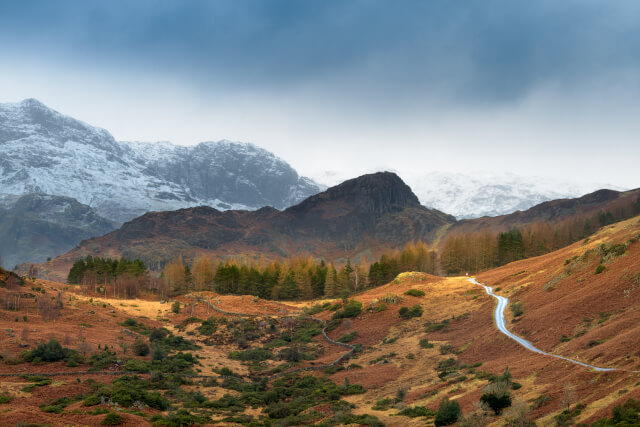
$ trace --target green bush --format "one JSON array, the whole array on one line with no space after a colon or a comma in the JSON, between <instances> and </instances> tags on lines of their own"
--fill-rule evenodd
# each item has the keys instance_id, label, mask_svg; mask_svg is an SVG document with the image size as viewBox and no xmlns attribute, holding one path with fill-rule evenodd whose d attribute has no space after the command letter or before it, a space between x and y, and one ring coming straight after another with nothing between
<instances>
[{"instance_id":1,"label":"green bush","mask_svg":"<svg viewBox=\"0 0 640 427\"><path fill-rule=\"evenodd\" d=\"M400 308L399 312L399 316L402 318L407 319L415 317L421 317L423 313L423 309L420 305L416 305L410 308L404 307Z\"/></svg>"},{"instance_id":2,"label":"green bush","mask_svg":"<svg viewBox=\"0 0 640 427\"><path fill-rule=\"evenodd\" d=\"M345 334L338 338L336 341L344 343L347 343L351 341L357 336L357 332L355 331L353 331L353 332Z\"/></svg>"},{"instance_id":3,"label":"green bush","mask_svg":"<svg viewBox=\"0 0 640 427\"><path fill-rule=\"evenodd\" d=\"M165 417L159 414L154 415L151 419L151 421L155 426L174 427L190 426L196 424L209 424L210 420L206 418L192 414L184 409L180 409L174 413L170 413Z\"/></svg>"},{"instance_id":4,"label":"green bush","mask_svg":"<svg viewBox=\"0 0 640 427\"><path fill-rule=\"evenodd\" d=\"M514 317L518 317L522 315L523 313L523 307L521 302L514 302L509 307Z\"/></svg>"},{"instance_id":5,"label":"green bush","mask_svg":"<svg viewBox=\"0 0 640 427\"><path fill-rule=\"evenodd\" d=\"M25 354L24 359L29 362L37 361L52 362L63 360L74 355L75 351L73 350L62 347L60 343L55 339L51 339L47 344L41 343L37 346L37 348Z\"/></svg>"},{"instance_id":6,"label":"green bush","mask_svg":"<svg viewBox=\"0 0 640 427\"><path fill-rule=\"evenodd\" d=\"M149 339L150 341L151 342L164 339L165 337L169 335L169 331L164 328L155 328L153 329L152 329L149 335Z\"/></svg>"},{"instance_id":7,"label":"green bush","mask_svg":"<svg viewBox=\"0 0 640 427\"><path fill-rule=\"evenodd\" d=\"M362 303L355 300L350 300L344 307L342 310L338 311L332 315L332 319L349 318L354 318L361 314L362 310Z\"/></svg>"},{"instance_id":8,"label":"green bush","mask_svg":"<svg viewBox=\"0 0 640 427\"><path fill-rule=\"evenodd\" d=\"M101 425L112 426L120 425L120 424L124 423L125 419L120 415L119 414L114 412L111 412L106 415L104 419L102 420Z\"/></svg>"},{"instance_id":9,"label":"green bush","mask_svg":"<svg viewBox=\"0 0 640 427\"><path fill-rule=\"evenodd\" d=\"M435 427L450 425L454 424L458 419L460 417L461 413L460 405L455 401L451 401L446 397L440 402L436 416L434 421Z\"/></svg>"},{"instance_id":10,"label":"green bush","mask_svg":"<svg viewBox=\"0 0 640 427\"><path fill-rule=\"evenodd\" d=\"M420 290L414 289L409 289L403 294L405 295L417 297L421 297L425 295L425 292Z\"/></svg>"},{"instance_id":11,"label":"green bush","mask_svg":"<svg viewBox=\"0 0 640 427\"><path fill-rule=\"evenodd\" d=\"M599 274L603 272L606 268L604 265L600 264L601 265L598 265L596 269L595 274Z\"/></svg>"},{"instance_id":12,"label":"green bush","mask_svg":"<svg viewBox=\"0 0 640 427\"><path fill-rule=\"evenodd\" d=\"M179 314L181 310L181 306L179 302L177 301L175 301L172 305L171 309L173 313L178 314Z\"/></svg>"},{"instance_id":13,"label":"green bush","mask_svg":"<svg viewBox=\"0 0 640 427\"><path fill-rule=\"evenodd\" d=\"M380 303L376 305L374 309L375 312L381 312L386 310L387 309L387 305L384 303Z\"/></svg>"},{"instance_id":14,"label":"green bush","mask_svg":"<svg viewBox=\"0 0 640 427\"><path fill-rule=\"evenodd\" d=\"M137 338L134 342L132 346L132 349L135 355L141 356L145 356L149 354L150 350L149 346L140 338Z\"/></svg>"},{"instance_id":15,"label":"green bush","mask_svg":"<svg viewBox=\"0 0 640 427\"><path fill-rule=\"evenodd\" d=\"M211 335L215 332L216 332L218 325L218 320L214 317L209 317L207 320L203 321L201 325L195 329L203 335Z\"/></svg>"},{"instance_id":16,"label":"green bush","mask_svg":"<svg viewBox=\"0 0 640 427\"><path fill-rule=\"evenodd\" d=\"M502 410L511 406L511 394L506 391L499 390L501 391L497 391L485 393L480 397L480 401L485 404L490 408L491 408L496 415L500 415L502 412Z\"/></svg>"},{"instance_id":17,"label":"green bush","mask_svg":"<svg viewBox=\"0 0 640 427\"><path fill-rule=\"evenodd\" d=\"M129 359L126 363L124 367L125 371L135 372L146 373L150 371L150 364L147 362L141 360L135 359Z\"/></svg>"},{"instance_id":18,"label":"green bush","mask_svg":"<svg viewBox=\"0 0 640 427\"><path fill-rule=\"evenodd\" d=\"M2 394L4 395L0 395L0 404L5 404L11 402L12 398L13 399L10 395Z\"/></svg>"},{"instance_id":19,"label":"green bush","mask_svg":"<svg viewBox=\"0 0 640 427\"><path fill-rule=\"evenodd\" d=\"M425 348L433 348L434 346L431 342L430 344L427 338L423 338L425 339L421 339L419 342L420 347Z\"/></svg>"},{"instance_id":20,"label":"green bush","mask_svg":"<svg viewBox=\"0 0 640 427\"><path fill-rule=\"evenodd\" d=\"M260 348L251 349L242 351L232 351L229 355L230 359L245 361L262 361L274 358L273 357L273 353L269 350L264 349Z\"/></svg>"},{"instance_id":21,"label":"green bush","mask_svg":"<svg viewBox=\"0 0 640 427\"><path fill-rule=\"evenodd\" d=\"M94 406L100 404L101 404L101 400L100 396L96 395L92 395L86 398L85 398L82 404L82 406Z\"/></svg>"},{"instance_id":22,"label":"green bush","mask_svg":"<svg viewBox=\"0 0 640 427\"><path fill-rule=\"evenodd\" d=\"M397 415L407 416L412 418L421 417L430 417L435 415L433 411L423 406L415 406L413 407L407 407L401 410Z\"/></svg>"},{"instance_id":23,"label":"green bush","mask_svg":"<svg viewBox=\"0 0 640 427\"><path fill-rule=\"evenodd\" d=\"M93 354L90 359L91 367L92 370L101 370L105 369L109 366L114 364L117 360L115 353L108 350L104 350L103 352Z\"/></svg>"},{"instance_id":24,"label":"green bush","mask_svg":"<svg viewBox=\"0 0 640 427\"><path fill-rule=\"evenodd\" d=\"M138 325L138 323L135 319L131 318L127 318L122 324L123 326L130 327L134 327Z\"/></svg>"},{"instance_id":25,"label":"green bush","mask_svg":"<svg viewBox=\"0 0 640 427\"><path fill-rule=\"evenodd\" d=\"M630 399L622 405L615 406L612 411L612 417L608 419L607 418L603 418L595 422L592 426L597 427L624 426L635 426L640 425L640 401Z\"/></svg>"}]
</instances>

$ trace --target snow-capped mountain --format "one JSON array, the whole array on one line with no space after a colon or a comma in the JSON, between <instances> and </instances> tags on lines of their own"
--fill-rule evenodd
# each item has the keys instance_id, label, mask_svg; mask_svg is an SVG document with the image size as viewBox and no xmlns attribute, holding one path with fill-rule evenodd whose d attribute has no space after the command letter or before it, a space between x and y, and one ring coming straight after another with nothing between
<instances>
[{"instance_id":1,"label":"snow-capped mountain","mask_svg":"<svg viewBox=\"0 0 640 427\"><path fill-rule=\"evenodd\" d=\"M192 147L176 146L170 143L132 143L116 141L110 133L54 111L35 99L27 99L17 104L0 104L0 194L14 195L37 193L72 197L93 208L102 216L119 223L129 220L148 211L171 210L205 204L220 209L254 209L269 205L282 209L324 189L311 180L300 176L289 164L267 151L252 144L226 141L204 142Z\"/></svg>"},{"instance_id":2,"label":"snow-capped mountain","mask_svg":"<svg viewBox=\"0 0 640 427\"><path fill-rule=\"evenodd\" d=\"M626 190L624 188L613 185L599 183L565 182L539 177L529 177L506 173L497 173L482 171L470 173L457 173L436 171L424 174L415 174L396 171L413 190L423 205L453 215L458 219L478 218L484 216L498 216L529 208L546 201L565 198L575 198L600 189ZM334 171L325 171L313 176L315 181L328 185L334 185L349 177Z\"/></svg>"},{"instance_id":3,"label":"snow-capped mountain","mask_svg":"<svg viewBox=\"0 0 640 427\"><path fill-rule=\"evenodd\" d=\"M625 190L617 186L594 183L562 182L542 177L528 177L511 174L500 174L485 172L469 174L438 172L434 172L421 176L406 179L425 206L434 208L451 214L460 219L504 215L520 210L525 210L543 202L556 199L573 198L604 188L616 190Z\"/></svg>"}]
</instances>

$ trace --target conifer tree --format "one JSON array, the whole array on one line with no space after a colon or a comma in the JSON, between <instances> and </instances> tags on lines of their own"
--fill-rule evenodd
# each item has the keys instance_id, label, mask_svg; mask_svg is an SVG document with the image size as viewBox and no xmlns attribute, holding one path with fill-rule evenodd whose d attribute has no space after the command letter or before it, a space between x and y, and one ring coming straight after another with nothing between
<instances>
[{"instance_id":1,"label":"conifer tree","mask_svg":"<svg viewBox=\"0 0 640 427\"><path fill-rule=\"evenodd\" d=\"M327 270L326 277L324 285L324 296L332 298L338 295L338 292L336 287L337 275L336 270L333 265L334 264L329 264Z\"/></svg>"}]
</instances>

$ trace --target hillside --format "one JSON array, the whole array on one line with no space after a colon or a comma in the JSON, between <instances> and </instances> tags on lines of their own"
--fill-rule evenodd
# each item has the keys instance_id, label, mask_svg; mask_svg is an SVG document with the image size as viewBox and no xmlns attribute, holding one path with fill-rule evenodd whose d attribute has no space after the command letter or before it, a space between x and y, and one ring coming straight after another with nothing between
<instances>
[{"instance_id":1,"label":"hillside","mask_svg":"<svg viewBox=\"0 0 640 427\"><path fill-rule=\"evenodd\" d=\"M510 214L493 217L485 217L473 219L466 219L459 221L448 230L449 235L458 235L466 233L488 231L505 231L515 227L520 227L538 222L557 223L566 220L578 219L583 220L588 216L607 211L617 214L617 218L628 217L631 213L631 205L636 204L640 194L640 189L625 191L619 191L602 189L576 198L560 199L544 202L523 211L517 211Z\"/></svg>"},{"instance_id":2,"label":"hillside","mask_svg":"<svg viewBox=\"0 0 640 427\"><path fill-rule=\"evenodd\" d=\"M72 262L87 255L138 257L154 270L160 268L168 261L179 255L191 260L198 254L221 258L241 255L247 257L282 257L305 253L328 259L343 259L347 257L376 256L382 251L418 239L433 241L441 228L455 221L453 217L421 206L409 187L393 173L375 173L344 182L283 211L265 207L257 211L220 211L205 206L169 212L152 212L126 223L119 229L104 236L87 240L71 251L41 266L41 273L64 281Z\"/></svg>"},{"instance_id":3,"label":"hillside","mask_svg":"<svg viewBox=\"0 0 640 427\"><path fill-rule=\"evenodd\" d=\"M102 235L116 228L112 222L101 217L91 207L78 203L75 199L59 196L54 196L38 194L29 194L22 196L7 197L0 201L0 257L5 267L12 268L16 265L26 262L43 262L71 249L83 240L95 236Z\"/></svg>"},{"instance_id":4,"label":"hillside","mask_svg":"<svg viewBox=\"0 0 640 427\"><path fill-rule=\"evenodd\" d=\"M122 223L150 211L163 211L202 205L212 206L221 209L256 209L268 205L283 209L323 189L309 179L301 176L287 163L273 154L252 144L227 141L202 142L192 147L182 147L165 142L159 143L119 142L106 130L94 127L58 112L32 98L13 104L0 104L0 196L39 193L70 197L97 210L98 214L117 223Z\"/></svg>"},{"instance_id":5,"label":"hillside","mask_svg":"<svg viewBox=\"0 0 640 427\"><path fill-rule=\"evenodd\" d=\"M494 300L465 277L440 278L422 273L404 273L390 283L353 296L362 306L331 299L282 304L247 296L218 295L209 291L178 296L180 311L150 295L143 299L123 300L89 292L84 288L40 280L23 285L23 295L41 292L62 302L54 323L41 317L26 295L18 312L5 310L9 290L0 283L0 327L9 332L0 337L4 360L0 365L2 396L9 396L0 415L3 425L19 420L60 425L75 423L98 425L116 402L125 407L133 405L121 391L124 383L143 397L136 410L122 413L127 425L148 425L153 418L176 416L178 409L205 417L199 424L233 425L240 420L298 425L322 421L336 423L342 417L364 425L421 425L430 421L444 397L459 402L464 419L482 424L533 421L539 425L588 423L611 415L612 408L640 395L640 365L640 220L640 216L604 228L589 239L543 256L517 262L480 274L477 279L520 306L521 313L506 309L507 328L547 352L614 370L601 372L531 352L500 333L493 322ZM138 337L147 340L151 330L163 326L176 337L162 345L181 345L198 360L193 386L167 380L187 376L189 371L172 364L177 373L156 377L144 374L156 363L151 355L136 356L129 351ZM18 353L52 337L93 357L76 367L62 361L36 364L19 360ZM500 387L506 381L511 402L499 416L478 406L480 396ZM17 377L15 371L41 375L51 372L69 373L49 381ZM138 370L141 380L133 383L125 377L123 365ZM150 397L149 387L160 391L172 408L158 409L164 400ZM314 322L324 321L332 325L325 340ZM351 349L356 347L350 360L328 366ZM103 364L106 345L118 356ZM91 373L91 367L101 366L112 374ZM290 354L306 354L297 361L286 363ZM305 309L319 321L297 316ZM414 313L416 317L399 317L401 309ZM297 393L314 398L292 399L285 397ZM280 371L298 372L282 380ZM346 347L332 343L333 339L349 342ZM28 311L28 321L14 321ZM175 348L168 360L177 361ZM333 398L324 394L333 389ZM568 401L571 410L563 413ZM268 376L265 386L259 380Z\"/></svg>"}]
</instances>

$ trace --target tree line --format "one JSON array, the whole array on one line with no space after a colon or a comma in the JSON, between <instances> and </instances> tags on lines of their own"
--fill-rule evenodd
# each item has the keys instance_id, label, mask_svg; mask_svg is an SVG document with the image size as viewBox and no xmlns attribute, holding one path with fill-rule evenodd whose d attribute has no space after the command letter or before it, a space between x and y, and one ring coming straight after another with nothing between
<instances>
[{"instance_id":1,"label":"tree line","mask_svg":"<svg viewBox=\"0 0 640 427\"><path fill-rule=\"evenodd\" d=\"M569 245L575 242L586 238L603 226L629 218L640 213L640 197L632 203L626 202L615 205L606 210L590 215L580 215L557 222L544 221L521 227L515 227L505 232L484 231L449 236L443 243L440 253L440 262L443 273L449 275L478 272L500 266L515 261L545 254Z\"/></svg>"},{"instance_id":2,"label":"tree line","mask_svg":"<svg viewBox=\"0 0 640 427\"><path fill-rule=\"evenodd\" d=\"M380 259L371 265L364 259L355 265L349 258L341 265L307 256L301 256L267 262L244 260L229 260L217 263L205 257L197 257L190 268L182 258L176 258L165 266L161 276L166 282L171 292L178 293L194 290L210 290L223 294L232 294L253 295L266 299L287 300L345 296L389 282L402 271L419 271L435 273L437 268L437 255L435 250L430 250L424 242L413 242L406 245L402 250L390 251L382 255Z\"/></svg>"}]
</instances>

